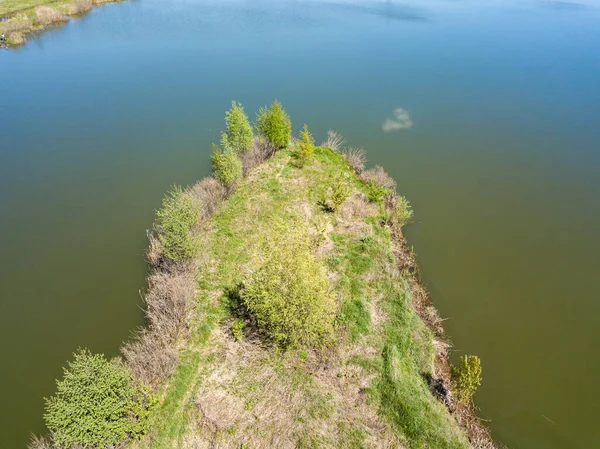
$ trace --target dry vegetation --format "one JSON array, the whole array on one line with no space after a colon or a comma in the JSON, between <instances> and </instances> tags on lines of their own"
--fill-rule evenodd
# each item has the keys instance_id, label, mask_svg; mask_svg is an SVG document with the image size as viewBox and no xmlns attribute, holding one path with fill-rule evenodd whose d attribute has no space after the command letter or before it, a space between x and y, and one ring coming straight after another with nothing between
<instances>
[{"instance_id":1,"label":"dry vegetation","mask_svg":"<svg viewBox=\"0 0 600 449\"><path fill-rule=\"evenodd\" d=\"M68 16L78 16L86 13L91 10L91 6L110 2L123 1L121 0L55 0L49 2L45 0L14 0L0 6L0 16L4 16L5 20L0 23L0 33L6 34L8 46L15 46L24 44L28 34L41 30L49 26L57 26L68 21Z\"/></svg>"},{"instance_id":2,"label":"dry vegetation","mask_svg":"<svg viewBox=\"0 0 600 449\"><path fill-rule=\"evenodd\" d=\"M56 9L50 7L44 6L40 6L35 8L35 13L37 20L40 24L45 25L62 22L67 20L66 16L61 12Z\"/></svg>"}]
</instances>

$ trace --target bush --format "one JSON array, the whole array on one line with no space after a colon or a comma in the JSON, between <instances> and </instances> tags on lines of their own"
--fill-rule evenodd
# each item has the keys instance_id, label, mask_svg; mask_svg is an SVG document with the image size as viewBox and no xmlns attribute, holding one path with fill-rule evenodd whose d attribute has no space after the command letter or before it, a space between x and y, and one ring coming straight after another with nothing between
<instances>
[{"instance_id":1,"label":"bush","mask_svg":"<svg viewBox=\"0 0 600 449\"><path fill-rule=\"evenodd\" d=\"M279 102L275 100L268 110L266 107L261 108L257 114L256 125L257 130L279 149L288 146L291 139L291 120Z\"/></svg>"},{"instance_id":2,"label":"bush","mask_svg":"<svg viewBox=\"0 0 600 449\"><path fill-rule=\"evenodd\" d=\"M242 178L242 164L235 151L230 148L226 148L222 152L218 146L213 144L213 152L211 158L214 177L218 180L227 188L231 188Z\"/></svg>"},{"instance_id":3,"label":"bush","mask_svg":"<svg viewBox=\"0 0 600 449\"><path fill-rule=\"evenodd\" d=\"M244 111L243 107L234 101L233 100L231 109L226 112L225 123L226 123L225 132L226 138L228 143L237 153L241 153L249 149L252 144L253 136L253 131L247 116Z\"/></svg>"},{"instance_id":4,"label":"bush","mask_svg":"<svg viewBox=\"0 0 600 449\"><path fill-rule=\"evenodd\" d=\"M327 133L327 141L323 142L321 146L329 148L335 152L340 152L346 141L344 137L340 134L333 130L329 130Z\"/></svg>"},{"instance_id":5,"label":"bush","mask_svg":"<svg viewBox=\"0 0 600 449\"><path fill-rule=\"evenodd\" d=\"M350 188L342 179L338 179L327 191L324 197L321 202L322 205L325 210L331 212L335 212L344 202L350 194Z\"/></svg>"},{"instance_id":6,"label":"bush","mask_svg":"<svg viewBox=\"0 0 600 449\"><path fill-rule=\"evenodd\" d=\"M452 379L457 397L460 402L465 402L471 399L471 398L481 383L481 375L482 371L480 358L476 356L464 355L461 359L460 365L452 367Z\"/></svg>"},{"instance_id":7,"label":"bush","mask_svg":"<svg viewBox=\"0 0 600 449\"><path fill-rule=\"evenodd\" d=\"M198 248L198 242L191 229L198 223L198 213L192 197L189 193L185 192L179 186L175 186L166 194L162 204L162 208L157 211L156 229L164 256L172 262L177 262L187 260L193 257Z\"/></svg>"},{"instance_id":8,"label":"bush","mask_svg":"<svg viewBox=\"0 0 600 449\"><path fill-rule=\"evenodd\" d=\"M66 20L65 15L61 12L53 8L45 6L39 6L35 8L35 13L37 21L41 24L44 25L61 22Z\"/></svg>"},{"instance_id":9,"label":"bush","mask_svg":"<svg viewBox=\"0 0 600 449\"><path fill-rule=\"evenodd\" d=\"M350 166L357 174L361 174L365 167L366 158L364 149L360 148L349 148L344 154L345 159Z\"/></svg>"},{"instance_id":10,"label":"bush","mask_svg":"<svg viewBox=\"0 0 600 449\"><path fill-rule=\"evenodd\" d=\"M252 169L273 155L277 149L272 143L263 136L255 137L252 145L249 150L239 155L242 163L244 176L248 174Z\"/></svg>"},{"instance_id":11,"label":"bush","mask_svg":"<svg viewBox=\"0 0 600 449\"><path fill-rule=\"evenodd\" d=\"M137 439L147 432L149 415L158 398L150 393L149 388L133 381L127 368L119 363L106 360L103 355L92 355L88 350L82 349L74 354L75 358L64 371L64 378L57 382L57 393L52 397L46 400L46 411L44 418L55 445L65 446L80 445L84 447L105 447L118 444L128 439Z\"/></svg>"},{"instance_id":12,"label":"bush","mask_svg":"<svg viewBox=\"0 0 600 449\"><path fill-rule=\"evenodd\" d=\"M385 206L387 213L387 223L393 227L400 228L407 224L409 220L413 217L413 211L408 200L404 197L395 195L387 195L385 198Z\"/></svg>"},{"instance_id":13,"label":"bush","mask_svg":"<svg viewBox=\"0 0 600 449\"><path fill-rule=\"evenodd\" d=\"M70 14L76 15L78 14L82 14L89 11L92 7L92 0L72 0L71 5L69 10Z\"/></svg>"},{"instance_id":14,"label":"bush","mask_svg":"<svg viewBox=\"0 0 600 449\"><path fill-rule=\"evenodd\" d=\"M213 177L207 177L196 183L190 190L190 194L194 200L194 204L198 208L199 218L202 220L206 220L212 216L226 195L226 191L223 185Z\"/></svg>"},{"instance_id":15,"label":"bush","mask_svg":"<svg viewBox=\"0 0 600 449\"><path fill-rule=\"evenodd\" d=\"M274 342L284 347L291 346L322 346L331 341L333 330L333 322L336 311L336 303L329 291L328 281L323 263L312 253L309 235L305 228L280 226L276 236L265 244L260 258L263 262L245 284L242 294L242 299L250 312L255 318L258 324Z\"/></svg>"},{"instance_id":16,"label":"bush","mask_svg":"<svg viewBox=\"0 0 600 449\"><path fill-rule=\"evenodd\" d=\"M369 201L374 202L380 201L382 199L387 195L391 194L390 190L379 186L372 181L368 181L366 188L366 195Z\"/></svg>"},{"instance_id":17,"label":"bush","mask_svg":"<svg viewBox=\"0 0 600 449\"><path fill-rule=\"evenodd\" d=\"M299 140L296 144L292 152L292 156L295 158L297 167L302 167L312 158L314 151L314 138L308 129L307 125L305 124L303 129L299 135Z\"/></svg>"},{"instance_id":18,"label":"bush","mask_svg":"<svg viewBox=\"0 0 600 449\"><path fill-rule=\"evenodd\" d=\"M125 357L128 366L133 376L137 379L145 383L157 386L175 371L179 358L178 353L171 343L163 338L165 336L157 330L150 330L142 329L135 339L126 343L122 349L122 352Z\"/></svg>"},{"instance_id":19,"label":"bush","mask_svg":"<svg viewBox=\"0 0 600 449\"><path fill-rule=\"evenodd\" d=\"M394 191L396 187L396 183L393 178L390 177L384 169L384 168L378 165L371 169L366 171L361 174L361 178L367 184L371 183L377 187L381 189L385 189L389 191Z\"/></svg>"}]
</instances>

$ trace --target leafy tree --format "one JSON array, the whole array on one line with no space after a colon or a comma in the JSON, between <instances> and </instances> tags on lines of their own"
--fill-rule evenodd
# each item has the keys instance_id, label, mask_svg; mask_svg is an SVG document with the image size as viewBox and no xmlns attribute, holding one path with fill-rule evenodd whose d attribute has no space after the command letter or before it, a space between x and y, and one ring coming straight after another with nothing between
<instances>
[{"instance_id":1,"label":"leafy tree","mask_svg":"<svg viewBox=\"0 0 600 449\"><path fill-rule=\"evenodd\" d=\"M225 133L223 134L224 152L218 146L213 144L213 151L211 158L214 177L221 182L225 187L229 188L235 185L242 177L242 164L236 153L227 143L227 138Z\"/></svg>"},{"instance_id":2,"label":"leafy tree","mask_svg":"<svg viewBox=\"0 0 600 449\"><path fill-rule=\"evenodd\" d=\"M164 197L161 209L157 210L157 218L156 227L161 245L163 254L170 260L174 262L189 259L197 252L198 243L192 232L192 228L198 223L198 212L195 206L192 196L188 193L183 191L180 186L174 186Z\"/></svg>"},{"instance_id":3,"label":"leafy tree","mask_svg":"<svg viewBox=\"0 0 600 449\"><path fill-rule=\"evenodd\" d=\"M233 101L231 109L226 112L225 123L226 123L225 132L226 139L230 147L237 152L244 152L251 147L253 138L253 131L247 116L244 111L243 107L240 104Z\"/></svg>"},{"instance_id":4,"label":"leafy tree","mask_svg":"<svg viewBox=\"0 0 600 449\"><path fill-rule=\"evenodd\" d=\"M482 371L480 358L476 356L466 355L461 357L460 364L452 367L452 378L456 393L459 401L464 402L469 401L481 382L481 375Z\"/></svg>"},{"instance_id":5,"label":"leafy tree","mask_svg":"<svg viewBox=\"0 0 600 449\"><path fill-rule=\"evenodd\" d=\"M321 346L331 341L333 330L333 322L336 311L336 303L330 292L325 268L321 260L313 254L309 234L305 228L298 226L283 226L273 222L275 233L264 246L258 259L262 261L262 265L257 268L245 285L242 295L243 301L256 319L259 326L277 343L282 346Z\"/></svg>"},{"instance_id":6,"label":"leafy tree","mask_svg":"<svg viewBox=\"0 0 600 449\"><path fill-rule=\"evenodd\" d=\"M278 148L283 148L287 146L291 139L291 122L290 118L281 105L276 99L269 108L264 107L259 110L256 121L256 129Z\"/></svg>"},{"instance_id":7,"label":"leafy tree","mask_svg":"<svg viewBox=\"0 0 600 449\"><path fill-rule=\"evenodd\" d=\"M93 355L87 349L81 349L74 355L74 359L64 371L64 376L62 380L57 381L57 393L52 397L47 399L44 418L52 437L53 443L62 447L78 446L103 448L121 443L128 439L137 439L148 431L148 419L152 409L157 402L157 397L152 394L147 386L135 382L124 365L106 360L102 354Z\"/></svg>"},{"instance_id":8,"label":"leafy tree","mask_svg":"<svg viewBox=\"0 0 600 449\"><path fill-rule=\"evenodd\" d=\"M312 157L314 152L314 138L308 129L307 125L305 124L303 129L299 135L299 140L296 145L296 146L292 152L293 157L296 159L296 163L299 167L303 167Z\"/></svg>"}]
</instances>

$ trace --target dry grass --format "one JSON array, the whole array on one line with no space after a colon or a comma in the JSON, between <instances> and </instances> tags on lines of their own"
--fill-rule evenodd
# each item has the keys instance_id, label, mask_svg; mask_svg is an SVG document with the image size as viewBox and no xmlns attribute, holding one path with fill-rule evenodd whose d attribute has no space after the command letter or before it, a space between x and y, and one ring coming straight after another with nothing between
<instances>
[{"instance_id":1,"label":"dry grass","mask_svg":"<svg viewBox=\"0 0 600 449\"><path fill-rule=\"evenodd\" d=\"M359 348L344 348L325 359L311 353L305 361L301 361L293 354L275 354L253 342L237 342L221 328L212 335L210 347L217 349L213 354L218 363L212 365L196 395L196 413L193 418L183 447L196 448L278 448L317 447L327 448L348 447L401 448L391 428L373 407L368 406L363 390L371 384L374 376L357 365L348 364L349 359L358 354Z\"/></svg>"},{"instance_id":2,"label":"dry grass","mask_svg":"<svg viewBox=\"0 0 600 449\"><path fill-rule=\"evenodd\" d=\"M35 10L36 19L40 24L45 25L53 24L62 22L67 20L66 16L61 12L56 9L46 6L38 6Z\"/></svg>"},{"instance_id":3,"label":"dry grass","mask_svg":"<svg viewBox=\"0 0 600 449\"><path fill-rule=\"evenodd\" d=\"M364 170L366 161L366 153L364 149L360 148L353 147L344 152L344 156L346 160L350 166L357 174L361 174Z\"/></svg>"},{"instance_id":4,"label":"dry grass","mask_svg":"<svg viewBox=\"0 0 600 449\"><path fill-rule=\"evenodd\" d=\"M69 11L70 14L74 15L78 15L83 14L87 12L91 9L93 4L91 0L72 0Z\"/></svg>"},{"instance_id":5,"label":"dry grass","mask_svg":"<svg viewBox=\"0 0 600 449\"><path fill-rule=\"evenodd\" d=\"M345 138L340 134L333 130L329 130L327 133L327 140L320 145L324 147L327 147L336 152L340 152L346 142Z\"/></svg>"},{"instance_id":6,"label":"dry grass","mask_svg":"<svg viewBox=\"0 0 600 449\"><path fill-rule=\"evenodd\" d=\"M277 150L275 146L265 138L262 136L256 136L250 148L239 155L243 166L243 176L248 176L249 172L264 161L270 158Z\"/></svg>"},{"instance_id":7,"label":"dry grass","mask_svg":"<svg viewBox=\"0 0 600 449\"><path fill-rule=\"evenodd\" d=\"M386 189L394 191L396 187L396 183L394 179L387 173L383 167L376 165L375 167L366 171L361 174L361 178L367 183L371 182L377 186Z\"/></svg>"},{"instance_id":8,"label":"dry grass","mask_svg":"<svg viewBox=\"0 0 600 449\"><path fill-rule=\"evenodd\" d=\"M200 220L203 221L211 217L217 209L225 197L227 192L225 187L214 178L212 177L207 177L198 182L193 186L189 190L194 200L199 213Z\"/></svg>"}]
</instances>

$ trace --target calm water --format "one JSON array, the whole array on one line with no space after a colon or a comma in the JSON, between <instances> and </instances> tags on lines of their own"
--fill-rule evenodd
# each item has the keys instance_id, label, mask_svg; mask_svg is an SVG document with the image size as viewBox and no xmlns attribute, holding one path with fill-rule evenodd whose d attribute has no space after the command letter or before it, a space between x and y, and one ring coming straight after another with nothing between
<instances>
[{"instance_id":1,"label":"calm water","mask_svg":"<svg viewBox=\"0 0 600 449\"><path fill-rule=\"evenodd\" d=\"M250 112L277 97L286 105L298 129L305 121L320 141L329 127L341 131L352 145L367 147L370 163L385 165L416 209L416 220L407 233L419 256L425 278L456 348L455 357L467 352L482 356L485 380L476 398L483 417L490 419L495 438L515 449L570 449L598 447L597 403L600 398L600 261L600 2L516 1L448 1L379 2L143 0L103 6L64 27L41 35L17 51L0 51L0 351L2 355L0 411L0 448L24 448L29 431L42 432L43 397L51 395L64 363L80 344L112 356L141 319L139 290L144 284L145 232L162 195L171 183L188 184L208 173L210 142L218 140L223 113L233 98L242 102Z\"/></svg>"}]
</instances>

